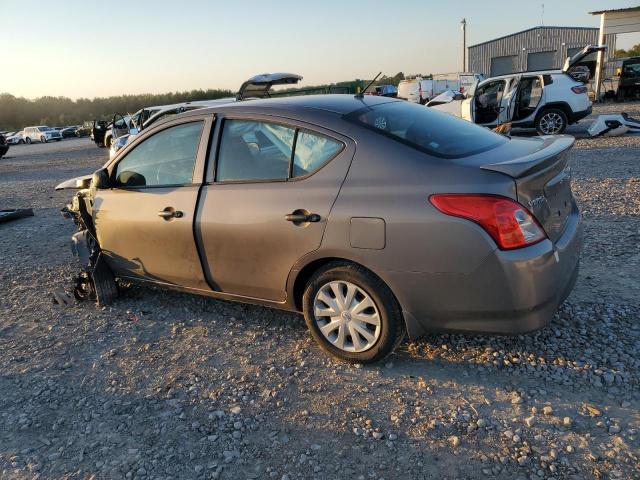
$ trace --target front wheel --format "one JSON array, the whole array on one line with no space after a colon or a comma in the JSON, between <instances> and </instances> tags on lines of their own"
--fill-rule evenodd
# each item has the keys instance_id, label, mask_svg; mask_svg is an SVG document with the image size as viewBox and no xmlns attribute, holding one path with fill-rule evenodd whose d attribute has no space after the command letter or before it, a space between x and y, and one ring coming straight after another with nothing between
<instances>
[{"instance_id":1,"label":"front wheel","mask_svg":"<svg viewBox=\"0 0 640 480\"><path fill-rule=\"evenodd\" d=\"M555 135L563 133L568 125L568 120L566 115L563 110L552 108L543 111L538 117L535 122L535 127L539 135Z\"/></svg>"},{"instance_id":2,"label":"front wheel","mask_svg":"<svg viewBox=\"0 0 640 480\"><path fill-rule=\"evenodd\" d=\"M358 265L344 262L334 262L317 271L308 282L303 298L303 309L306 323L315 341L328 353L340 359L355 363L368 363L378 361L392 352L403 338L403 317L398 303L387 285L373 273Z\"/></svg>"}]
</instances>

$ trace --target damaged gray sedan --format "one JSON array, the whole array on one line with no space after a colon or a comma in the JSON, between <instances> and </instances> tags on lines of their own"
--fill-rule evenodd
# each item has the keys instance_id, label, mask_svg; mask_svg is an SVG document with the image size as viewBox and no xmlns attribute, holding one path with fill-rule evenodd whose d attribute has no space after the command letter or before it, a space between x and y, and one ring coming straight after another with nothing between
<instances>
[{"instance_id":1,"label":"damaged gray sedan","mask_svg":"<svg viewBox=\"0 0 640 480\"><path fill-rule=\"evenodd\" d=\"M323 95L238 102L181 114L145 129L93 176L70 181L58 187L79 188L71 204L63 210L80 228L73 241L83 267L75 293L107 302L116 298L117 278L226 299L302 312L313 337L328 353L351 362L373 362L392 352L406 333L412 339L429 331L446 330L499 333L525 332L543 327L572 289L577 275L581 241L579 212L570 187L569 151L574 139L566 136L510 139L441 112L389 98L357 95Z\"/></svg>"}]
</instances>

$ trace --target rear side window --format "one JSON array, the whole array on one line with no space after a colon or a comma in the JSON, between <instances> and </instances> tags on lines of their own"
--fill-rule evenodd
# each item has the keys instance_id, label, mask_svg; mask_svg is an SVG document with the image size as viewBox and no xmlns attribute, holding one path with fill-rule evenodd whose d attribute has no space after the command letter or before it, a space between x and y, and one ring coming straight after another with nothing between
<instances>
[{"instance_id":1,"label":"rear side window","mask_svg":"<svg viewBox=\"0 0 640 480\"><path fill-rule=\"evenodd\" d=\"M216 181L282 181L297 177L303 177L315 172L336 156L343 149L343 144L320 134L278 124L260 121L226 120L224 123L216 169Z\"/></svg>"},{"instance_id":2,"label":"rear side window","mask_svg":"<svg viewBox=\"0 0 640 480\"><path fill-rule=\"evenodd\" d=\"M227 120L224 125L217 168L217 181L263 180L286 180L289 175L289 165L292 154L295 130L281 125L263 122L234 120Z\"/></svg>"},{"instance_id":3,"label":"rear side window","mask_svg":"<svg viewBox=\"0 0 640 480\"><path fill-rule=\"evenodd\" d=\"M376 105L357 110L345 116L346 119L359 124L380 134L432 155L444 158L458 158L489 150L507 142L506 138L487 129L465 120L460 119L446 113L435 110L413 103L399 101Z\"/></svg>"},{"instance_id":4,"label":"rear side window","mask_svg":"<svg viewBox=\"0 0 640 480\"><path fill-rule=\"evenodd\" d=\"M319 169L336 155L342 148L342 144L326 137L317 135L304 131L299 131L297 137L295 147L295 152L292 175L294 177L305 176Z\"/></svg>"},{"instance_id":5,"label":"rear side window","mask_svg":"<svg viewBox=\"0 0 640 480\"><path fill-rule=\"evenodd\" d=\"M202 122L192 122L171 127L157 133L140 143L117 164L115 174L117 185L125 187L142 187L191 184L197 151L203 126Z\"/></svg>"}]
</instances>

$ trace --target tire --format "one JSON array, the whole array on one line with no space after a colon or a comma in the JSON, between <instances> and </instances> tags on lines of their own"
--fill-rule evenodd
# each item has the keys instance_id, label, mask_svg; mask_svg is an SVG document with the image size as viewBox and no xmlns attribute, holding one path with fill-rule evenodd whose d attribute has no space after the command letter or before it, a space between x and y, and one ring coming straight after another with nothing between
<instances>
[{"instance_id":1,"label":"tire","mask_svg":"<svg viewBox=\"0 0 640 480\"><path fill-rule=\"evenodd\" d=\"M347 262L333 262L316 271L309 280L305 289L302 302L305 321L313 338L324 351L337 358L352 363L368 363L375 362L387 356L397 347L404 337L404 322L400 307L392 292L382 280L364 267ZM354 292L349 303L353 306L348 309L333 308L321 300L335 291L332 287L337 288L341 294L348 298L350 289ZM327 315L316 317L316 306L333 311L341 311L340 315L331 316ZM370 300L371 307L358 309L366 299ZM326 330L328 337L320 329L329 325L338 324L332 329ZM356 321L356 315L368 318L370 321ZM359 333L363 330L367 332L369 339ZM351 335L352 331L358 337L356 342ZM342 330L342 347L339 345ZM337 300L335 294L331 300ZM369 322L375 322L377 317L377 325ZM342 303L334 303L336 307Z\"/></svg>"},{"instance_id":2,"label":"tire","mask_svg":"<svg viewBox=\"0 0 640 480\"><path fill-rule=\"evenodd\" d=\"M25 141L21 139L21 140L18 141L18 144L24 144L25 142Z\"/></svg>"},{"instance_id":3,"label":"tire","mask_svg":"<svg viewBox=\"0 0 640 480\"><path fill-rule=\"evenodd\" d=\"M47 139L45 138L47 137L41 137L40 140L42 143L48 143Z\"/></svg>"},{"instance_id":4,"label":"tire","mask_svg":"<svg viewBox=\"0 0 640 480\"><path fill-rule=\"evenodd\" d=\"M29 144L33 143L32 142L31 138L29 137L26 138L26 143Z\"/></svg>"},{"instance_id":5,"label":"tire","mask_svg":"<svg viewBox=\"0 0 640 480\"><path fill-rule=\"evenodd\" d=\"M118 294L117 285L113 274L101 255L100 256L97 261L91 276L92 281L97 303L98 305L103 306L110 304L117 298Z\"/></svg>"},{"instance_id":6,"label":"tire","mask_svg":"<svg viewBox=\"0 0 640 480\"><path fill-rule=\"evenodd\" d=\"M539 135L553 135L562 134L568 126L568 121L567 116L563 110L556 108L549 108L542 111L535 120L535 128Z\"/></svg>"}]
</instances>

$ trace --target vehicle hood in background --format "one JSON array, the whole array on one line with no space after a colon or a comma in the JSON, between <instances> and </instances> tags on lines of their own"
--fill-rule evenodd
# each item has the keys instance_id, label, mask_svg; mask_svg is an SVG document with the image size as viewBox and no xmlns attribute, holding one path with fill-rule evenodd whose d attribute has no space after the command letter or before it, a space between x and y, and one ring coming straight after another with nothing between
<instances>
[{"instance_id":1,"label":"vehicle hood in background","mask_svg":"<svg viewBox=\"0 0 640 480\"><path fill-rule=\"evenodd\" d=\"M88 179L92 179L93 174L83 176L75 177L68 180L64 181L56 186L54 190L77 189L83 188L83 183Z\"/></svg>"}]
</instances>

